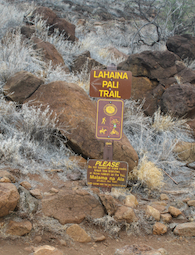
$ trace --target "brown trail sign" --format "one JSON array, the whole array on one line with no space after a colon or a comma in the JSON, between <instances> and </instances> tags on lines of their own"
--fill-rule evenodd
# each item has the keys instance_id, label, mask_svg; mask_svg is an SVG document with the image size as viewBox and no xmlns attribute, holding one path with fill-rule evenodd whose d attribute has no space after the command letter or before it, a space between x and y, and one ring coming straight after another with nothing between
<instances>
[{"instance_id":1,"label":"brown trail sign","mask_svg":"<svg viewBox=\"0 0 195 255\"><path fill-rule=\"evenodd\" d=\"M89 93L91 97L107 98L114 99L114 98L119 99L129 99L131 94L131 87L132 73L129 71L109 70L92 70L90 74L90 93Z\"/></svg>"}]
</instances>

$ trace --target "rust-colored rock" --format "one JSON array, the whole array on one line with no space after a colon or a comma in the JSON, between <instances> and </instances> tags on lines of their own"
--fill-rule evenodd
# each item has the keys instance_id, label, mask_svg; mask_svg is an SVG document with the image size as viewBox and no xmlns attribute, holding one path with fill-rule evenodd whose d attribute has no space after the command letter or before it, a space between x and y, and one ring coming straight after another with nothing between
<instances>
[{"instance_id":1,"label":"rust-colored rock","mask_svg":"<svg viewBox=\"0 0 195 255\"><path fill-rule=\"evenodd\" d=\"M81 54L74 57L74 60L71 66L71 68L72 72L76 73L80 73L83 70L89 73L93 68L105 69L106 67L100 63L95 60L91 58L90 53L89 51L86 51Z\"/></svg>"},{"instance_id":2,"label":"rust-colored rock","mask_svg":"<svg viewBox=\"0 0 195 255\"><path fill-rule=\"evenodd\" d=\"M159 221L160 219L160 212L156 209L151 206L147 205L146 211L146 215L150 217L151 215L155 220Z\"/></svg>"},{"instance_id":3,"label":"rust-colored rock","mask_svg":"<svg viewBox=\"0 0 195 255\"><path fill-rule=\"evenodd\" d=\"M35 32L35 28L32 26L22 26L21 29L21 34L25 36L25 37L30 39Z\"/></svg>"},{"instance_id":4,"label":"rust-colored rock","mask_svg":"<svg viewBox=\"0 0 195 255\"><path fill-rule=\"evenodd\" d=\"M100 199L105 208L107 213L111 216L114 215L117 210L119 205L120 205L119 202L120 201L118 201L110 195L103 194L99 194Z\"/></svg>"},{"instance_id":5,"label":"rust-colored rock","mask_svg":"<svg viewBox=\"0 0 195 255\"><path fill-rule=\"evenodd\" d=\"M64 188L58 191L58 193L48 197L42 199L42 210L45 215L53 218L58 219L61 224L72 223L78 223L78 224L82 222L86 216L89 216L93 218L100 218L104 216L104 210L102 206L98 200L96 198L86 191L82 190L73 190L65 188Z\"/></svg>"},{"instance_id":6,"label":"rust-colored rock","mask_svg":"<svg viewBox=\"0 0 195 255\"><path fill-rule=\"evenodd\" d=\"M9 183L0 183L0 217L2 217L7 215L11 212L9 211L13 211L17 205L18 202L20 197L16 187L13 184Z\"/></svg>"},{"instance_id":7,"label":"rust-colored rock","mask_svg":"<svg viewBox=\"0 0 195 255\"><path fill-rule=\"evenodd\" d=\"M172 216L168 213L163 213L165 214L161 214L161 218L164 223L170 223L172 220Z\"/></svg>"},{"instance_id":8,"label":"rust-colored rock","mask_svg":"<svg viewBox=\"0 0 195 255\"><path fill-rule=\"evenodd\" d=\"M155 79L159 81L163 84L163 80L174 76L177 72L177 68L176 61L181 59L178 56L173 53L169 51L143 51L143 52L130 55L127 60L120 63L117 67L118 70L122 70L131 71L133 76L137 77L142 76L148 77L150 79Z\"/></svg>"},{"instance_id":9,"label":"rust-colored rock","mask_svg":"<svg viewBox=\"0 0 195 255\"><path fill-rule=\"evenodd\" d=\"M167 205L166 202L160 201L155 201L157 202L152 202L151 205L153 208L157 209L160 213L164 211L165 211Z\"/></svg>"},{"instance_id":10,"label":"rust-colored rock","mask_svg":"<svg viewBox=\"0 0 195 255\"><path fill-rule=\"evenodd\" d=\"M175 235L184 236L195 236L195 222L188 222L190 223L185 223L177 225L175 229L174 228L174 233Z\"/></svg>"},{"instance_id":11,"label":"rust-colored rock","mask_svg":"<svg viewBox=\"0 0 195 255\"><path fill-rule=\"evenodd\" d=\"M45 42L40 39L36 37L34 37L31 39L34 43L34 48L37 50L41 50L42 52L42 60L46 62L48 65L51 62L54 67L58 65L66 67L65 66L65 64L63 58L60 54L55 47L55 46L48 42Z\"/></svg>"},{"instance_id":12,"label":"rust-colored rock","mask_svg":"<svg viewBox=\"0 0 195 255\"><path fill-rule=\"evenodd\" d=\"M40 85L44 83L45 82L41 79L30 73L26 71L20 71L7 80L7 81L3 88L3 91L7 98L19 103L22 103L28 98L37 90Z\"/></svg>"},{"instance_id":13,"label":"rust-colored rock","mask_svg":"<svg viewBox=\"0 0 195 255\"><path fill-rule=\"evenodd\" d=\"M20 184L21 186L28 190L30 190L32 187L30 183L26 181L22 181Z\"/></svg>"},{"instance_id":14,"label":"rust-colored rock","mask_svg":"<svg viewBox=\"0 0 195 255\"><path fill-rule=\"evenodd\" d=\"M0 178L4 178L5 177L9 179L12 183L15 183L16 182L15 178L12 174L5 170L0 170Z\"/></svg>"},{"instance_id":15,"label":"rust-colored rock","mask_svg":"<svg viewBox=\"0 0 195 255\"><path fill-rule=\"evenodd\" d=\"M42 199L42 195L40 190L38 189L32 189L34 190L30 190L30 194L34 197L38 199Z\"/></svg>"},{"instance_id":16,"label":"rust-colored rock","mask_svg":"<svg viewBox=\"0 0 195 255\"><path fill-rule=\"evenodd\" d=\"M167 227L167 226L159 222L156 222L153 227L153 234L158 235L162 235L166 233L168 228Z\"/></svg>"},{"instance_id":17,"label":"rust-colored rock","mask_svg":"<svg viewBox=\"0 0 195 255\"><path fill-rule=\"evenodd\" d=\"M160 196L160 200L166 200L164 201L169 200L169 198L167 194L162 193Z\"/></svg>"},{"instance_id":18,"label":"rust-colored rock","mask_svg":"<svg viewBox=\"0 0 195 255\"><path fill-rule=\"evenodd\" d=\"M177 208L172 206L171 205L168 209L169 213L174 217L177 217L183 213Z\"/></svg>"},{"instance_id":19,"label":"rust-colored rock","mask_svg":"<svg viewBox=\"0 0 195 255\"><path fill-rule=\"evenodd\" d=\"M124 201L124 205L127 206L134 208L139 204L135 196L131 194L129 195L127 195Z\"/></svg>"},{"instance_id":20,"label":"rust-colored rock","mask_svg":"<svg viewBox=\"0 0 195 255\"><path fill-rule=\"evenodd\" d=\"M86 231L77 224L74 224L67 228L66 232L74 241L82 243L86 243L91 241L91 237L86 233Z\"/></svg>"},{"instance_id":21,"label":"rust-colored rock","mask_svg":"<svg viewBox=\"0 0 195 255\"><path fill-rule=\"evenodd\" d=\"M18 222L14 221L10 221L7 228L6 233L11 235L22 236L28 234L32 229L32 225L30 221L24 221Z\"/></svg>"},{"instance_id":22,"label":"rust-colored rock","mask_svg":"<svg viewBox=\"0 0 195 255\"><path fill-rule=\"evenodd\" d=\"M50 106L51 111L53 111L53 115L56 115L58 121L57 125L61 133L68 138L68 144L77 154L81 154L84 158L88 158L97 159L103 158L103 154L104 144L103 142L95 138L95 128L96 108L94 104L90 99L87 94L82 88L75 84L60 81L56 81L51 83L42 85L29 99L24 102L29 102L29 105L34 105L40 107L44 110L47 104ZM123 138L119 141L115 142L114 147L113 156L113 160L122 161L127 162L129 166L129 170L131 170L137 165L138 161L138 156L125 135L123 133Z\"/></svg>"},{"instance_id":23,"label":"rust-colored rock","mask_svg":"<svg viewBox=\"0 0 195 255\"><path fill-rule=\"evenodd\" d=\"M63 18L59 18L54 11L46 7L42 7L42 6L37 8L28 16L28 20L33 21L36 15L40 15L42 19L46 21L46 25L50 27L49 29L50 33L53 33L55 29L58 29L59 32L64 34L65 38L69 40L74 41L76 40L75 33L75 26L76 25L72 24L65 19Z\"/></svg>"},{"instance_id":24,"label":"rust-colored rock","mask_svg":"<svg viewBox=\"0 0 195 255\"><path fill-rule=\"evenodd\" d=\"M164 93L161 100L161 106L162 110L164 113L171 112L174 116L181 117L185 116L190 118L195 117L195 86L189 83L185 83L187 84L175 84L169 87Z\"/></svg>"},{"instance_id":25,"label":"rust-colored rock","mask_svg":"<svg viewBox=\"0 0 195 255\"><path fill-rule=\"evenodd\" d=\"M195 58L195 37L189 34L184 34L182 35L176 35L169 38L168 39L166 43L166 45L168 50L173 52L179 56L182 60L184 60L188 58L190 60L194 60Z\"/></svg>"},{"instance_id":26,"label":"rust-colored rock","mask_svg":"<svg viewBox=\"0 0 195 255\"><path fill-rule=\"evenodd\" d=\"M187 202L188 206L192 206L195 207L195 200L190 200Z\"/></svg>"},{"instance_id":27,"label":"rust-colored rock","mask_svg":"<svg viewBox=\"0 0 195 255\"><path fill-rule=\"evenodd\" d=\"M118 207L118 209L115 214L114 216L115 220L120 221L127 221L125 222L130 223L138 221L138 218L137 218L133 209L129 207L125 206L120 206L122 207Z\"/></svg>"}]
</instances>

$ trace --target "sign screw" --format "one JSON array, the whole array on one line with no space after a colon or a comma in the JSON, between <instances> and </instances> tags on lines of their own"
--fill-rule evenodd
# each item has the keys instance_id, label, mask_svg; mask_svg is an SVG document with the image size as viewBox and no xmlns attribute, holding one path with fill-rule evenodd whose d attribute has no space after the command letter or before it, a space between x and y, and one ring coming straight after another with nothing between
<instances>
[{"instance_id":1,"label":"sign screw","mask_svg":"<svg viewBox=\"0 0 195 255\"><path fill-rule=\"evenodd\" d=\"M110 136L107 137L110 138Z\"/></svg>"},{"instance_id":2,"label":"sign screw","mask_svg":"<svg viewBox=\"0 0 195 255\"><path fill-rule=\"evenodd\" d=\"M112 103L110 100L110 105Z\"/></svg>"},{"instance_id":3,"label":"sign screw","mask_svg":"<svg viewBox=\"0 0 195 255\"><path fill-rule=\"evenodd\" d=\"M111 88L109 88L109 91L111 91Z\"/></svg>"}]
</instances>

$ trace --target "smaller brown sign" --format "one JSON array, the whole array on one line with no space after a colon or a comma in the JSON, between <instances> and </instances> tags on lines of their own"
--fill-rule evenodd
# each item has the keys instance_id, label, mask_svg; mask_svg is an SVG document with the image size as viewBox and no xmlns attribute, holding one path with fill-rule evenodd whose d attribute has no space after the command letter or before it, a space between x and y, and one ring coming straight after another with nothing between
<instances>
[{"instance_id":1,"label":"smaller brown sign","mask_svg":"<svg viewBox=\"0 0 195 255\"><path fill-rule=\"evenodd\" d=\"M119 99L129 99L131 94L132 73L129 71L109 70L92 70L90 73L90 89L89 93L91 97L107 98L114 99L112 98Z\"/></svg>"},{"instance_id":2,"label":"smaller brown sign","mask_svg":"<svg viewBox=\"0 0 195 255\"><path fill-rule=\"evenodd\" d=\"M90 185L98 187L126 187L127 179L128 167L128 163L126 162L113 161L99 160L89 160L88 163L87 181L88 185Z\"/></svg>"},{"instance_id":3,"label":"smaller brown sign","mask_svg":"<svg viewBox=\"0 0 195 255\"><path fill-rule=\"evenodd\" d=\"M118 140L122 139L123 131L123 119L124 105L124 101L122 100L118 100L114 99L114 100L103 99L99 99L97 102L96 126L96 138L100 140Z\"/></svg>"}]
</instances>

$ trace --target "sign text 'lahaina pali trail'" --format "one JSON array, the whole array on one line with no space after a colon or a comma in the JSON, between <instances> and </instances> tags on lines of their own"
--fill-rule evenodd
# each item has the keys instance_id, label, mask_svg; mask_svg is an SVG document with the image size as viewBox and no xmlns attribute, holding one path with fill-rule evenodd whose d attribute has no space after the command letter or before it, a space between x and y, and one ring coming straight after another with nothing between
<instances>
[{"instance_id":1,"label":"sign text 'lahaina pali trail'","mask_svg":"<svg viewBox=\"0 0 195 255\"><path fill-rule=\"evenodd\" d=\"M131 94L131 89L132 73L129 71L109 70L92 70L90 74L90 93L89 93L91 97L107 98L112 99L129 99Z\"/></svg>"},{"instance_id":2,"label":"sign text 'lahaina pali trail'","mask_svg":"<svg viewBox=\"0 0 195 255\"><path fill-rule=\"evenodd\" d=\"M96 138L100 140L118 140L122 139L123 129L123 122L124 104L123 100L117 100L99 99L97 102L96 126Z\"/></svg>"},{"instance_id":3,"label":"sign text 'lahaina pali trail'","mask_svg":"<svg viewBox=\"0 0 195 255\"><path fill-rule=\"evenodd\" d=\"M93 160L93 159L88 161L88 165L87 180L88 185L99 187L105 187L109 188L114 187L126 187L127 179L128 167L128 163L126 162L111 161L101 160Z\"/></svg>"}]
</instances>

